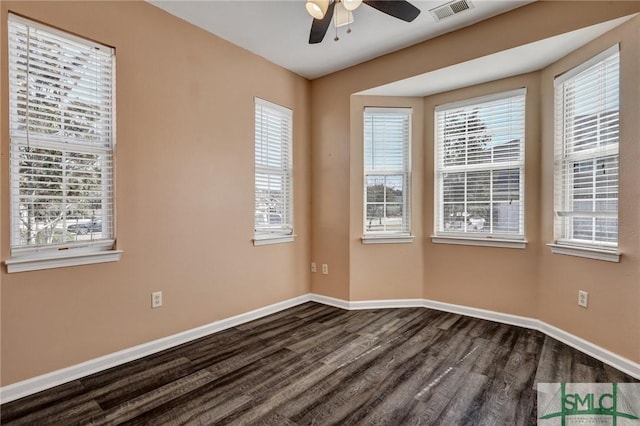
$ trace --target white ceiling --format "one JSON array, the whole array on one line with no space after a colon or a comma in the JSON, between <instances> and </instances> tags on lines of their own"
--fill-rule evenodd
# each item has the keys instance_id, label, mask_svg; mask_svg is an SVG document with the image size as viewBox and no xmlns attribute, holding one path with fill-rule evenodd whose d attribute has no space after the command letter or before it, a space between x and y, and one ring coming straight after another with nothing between
<instances>
[{"instance_id":1,"label":"white ceiling","mask_svg":"<svg viewBox=\"0 0 640 426\"><path fill-rule=\"evenodd\" d=\"M339 42L333 41L336 29L330 28L322 44L308 45L309 32L312 20L306 11L303 0L276 1L272 0L253 1L237 0L146 0L150 3L168 12L294 72L304 77L312 79L343 69L388 53L472 24L532 2L534 0L470 0L474 7L438 22L434 21L429 9L445 4L448 0L429 1L421 0L410 0L422 12L411 24L391 17L363 4L355 11L351 34L346 34L344 26L338 29Z\"/></svg>"},{"instance_id":2,"label":"white ceiling","mask_svg":"<svg viewBox=\"0 0 640 426\"><path fill-rule=\"evenodd\" d=\"M542 69L592 40L618 26L637 15L630 15L542 40L475 59L374 88L357 93L361 95L396 96L425 96L522 74Z\"/></svg>"}]
</instances>

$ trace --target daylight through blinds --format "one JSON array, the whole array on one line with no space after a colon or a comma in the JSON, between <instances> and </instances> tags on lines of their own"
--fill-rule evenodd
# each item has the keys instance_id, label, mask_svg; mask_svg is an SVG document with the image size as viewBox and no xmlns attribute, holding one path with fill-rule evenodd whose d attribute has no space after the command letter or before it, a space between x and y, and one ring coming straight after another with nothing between
<instances>
[{"instance_id":1,"label":"daylight through blinds","mask_svg":"<svg viewBox=\"0 0 640 426\"><path fill-rule=\"evenodd\" d=\"M388 234L393 233L410 234L410 205L409 201L410 187L410 142L411 108L379 108L367 107L364 113L364 160L365 182L365 207L364 234Z\"/></svg>"},{"instance_id":2,"label":"daylight through blinds","mask_svg":"<svg viewBox=\"0 0 640 426\"><path fill-rule=\"evenodd\" d=\"M586 63L557 78L555 82L555 188L555 239L559 243L594 246L605 248L616 248L618 239L619 125L619 46L615 45Z\"/></svg>"},{"instance_id":3,"label":"daylight through blinds","mask_svg":"<svg viewBox=\"0 0 640 426\"><path fill-rule=\"evenodd\" d=\"M9 101L12 247L16 251L47 246L91 245L108 242L114 238L113 213L113 89L114 53L112 49L9 14Z\"/></svg>"},{"instance_id":4,"label":"daylight through blinds","mask_svg":"<svg viewBox=\"0 0 640 426\"><path fill-rule=\"evenodd\" d=\"M292 111L278 105L256 98L255 103L255 232L257 236L275 234L290 235L293 230L292 168Z\"/></svg>"},{"instance_id":5,"label":"daylight through blinds","mask_svg":"<svg viewBox=\"0 0 640 426\"><path fill-rule=\"evenodd\" d=\"M443 236L494 237L524 239L524 158L525 136L525 88L482 98L436 107L436 121L436 199L435 224L436 234Z\"/></svg>"}]
</instances>

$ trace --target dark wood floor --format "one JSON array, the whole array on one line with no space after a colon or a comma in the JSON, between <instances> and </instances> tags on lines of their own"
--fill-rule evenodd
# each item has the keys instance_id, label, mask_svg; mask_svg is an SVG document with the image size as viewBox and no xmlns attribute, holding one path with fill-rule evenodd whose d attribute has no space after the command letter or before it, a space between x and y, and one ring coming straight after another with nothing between
<instances>
[{"instance_id":1,"label":"dark wood floor","mask_svg":"<svg viewBox=\"0 0 640 426\"><path fill-rule=\"evenodd\" d=\"M299 306L198 340L1 406L1 424L111 424L156 425L200 424L269 425L532 425L536 424L536 382L631 382L636 380L536 331L422 308L347 311L313 303L307 303Z\"/></svg>"}]
</instances>

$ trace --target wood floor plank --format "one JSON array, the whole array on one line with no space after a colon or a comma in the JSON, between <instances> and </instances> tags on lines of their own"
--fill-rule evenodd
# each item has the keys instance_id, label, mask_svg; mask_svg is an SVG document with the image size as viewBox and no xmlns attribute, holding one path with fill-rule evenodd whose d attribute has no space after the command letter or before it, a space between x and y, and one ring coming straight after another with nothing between
<instances>
[{"instance_id":1,"label":"wood floor plank","mask_svg":"<svg viewBox=\"0 0 640 426\"><path fill-rule=\"evenodd\" d=\"M54 407L32 412L26 415L12 421L2 421L2 425L48 425L75 424L86 418L90 418L97 415L101 415L103 411L95 400L86 400L81 402L71 401L62 402Z\"/></svg>"},{"instance_id":2,"label":"wood floor plank","mask_svg":"<svg viewBox=\"0 0 640 426\"><path fill-rule=\"evenodd\" d=\"M193 369L191 362L185 358L178 358L162 364L123 378L113 382L92 390L88 395L95 399L103 409L108 409L140 395L161 387L190 374Z\"/></svg>"},{"instance_id":3,"label":"wood floor plank","mask_svg":"<svg viewBox=\"0 0 640 426\"><path fill-rule=\"evenodd\" d=\"M392 393L392 387L399 385L396 378L401 376L414 365L415 359L423 359L421 354L431 337L436 335L438 331L426 326L422 330L409 337L393 341L382 342L378 350L365 353L350 363L341 365L341 377L335 375L309 389L304 396L300 395L296 400L290 401L280 411L295 421L302 424L343 424L353 411L363 409L380 394ZM311 400L316 399L321 395L321 404L305 403L305 395Z\"/></svg>"},{"instance_id":4,"label":"wood floor plank","mask_svg":"<svg viewBox=\"0 0 640 426\"><path fill-rule=\"evenodd\" d=\"M534 406L527 401L536 397L532 391L531 385L537 364L537 357L533 354L514 349L503 370L493 381L488 392L490 396L484 404L478 415L480 421L486 424L516 424L518 418L517 414L529 416L532 412L522 413L522 405L532 410Z\"/></svg>"},{"instance_id":5,"label":"wood floor plank","mask_svg":"<svg viewBox=\"0 0 640 426\"><path fill-rule=\"evenodd\" d=\"M463 317L460 315L454 314L441 312L438 316L433 319L431 325L434 327L439 328L443 330L447 330Z\"/></svg>"},{"instance_id":6,"label":"wood floor plank","mask_svg":"<svg viewBox=\"0 0 640 426\"><path fill-rule=\"evenodd\" d=\"M328 342L330 342L344 335L349 335L339 328L327 328L318 333L299 340L287 346L288 349L299 353L303 353L316 350L323 347Z\"/></svg>"},{"instance_id":7,"label":"wood floor plank","mask_svg":"<svg viewBox=\"0 0 640 426\"><path fill-rule=\"evenodd\" d=\"M214 376L204 369L188 376L183 377L168 384L159 387L145 394L137 396L110 409L98 416L95 416L88 421L88 424L95 425L101 425L120 424L137 416L142 413L178 397L213 380Z\"/></svg>"},{"instance_id":8,"label":"wood floor plank","mask_svg":"<svg viewBox=\"0 0 640 426\"><path fill-rule=\"evenodd\" d=\"M0 423L32 425L118 424L133 425L341 425L536 425L536 384L544 382L639 382L631 377L536 331L424 308L382 309L351 311L310 302L274 314L69 383L1 406Z\"/></svg>"},{"instance_id":9,"label":"wood floor plank","mask_svg":"<svg viewBox=\"0 0 640 426\"><path fill-rule=\"evenodd\" d=\"M415 396L419 401L403 420L403 424L438 424L438 419L446 413L445 410L451 403L452 399L459 391L464 384L467 376L467 372L461 369L445 365L440 366L430 377L429 383Z\"/></svg>"},{"instance_id":10,"label":"wood floor plank","mask_svg":"<svg viewBox=\"0 0 640 426\"><path fill-rule=\"evenodd\" d=\"M354 339L347 344L324 357L321 361L326 364L334 364L338 366L343 364L353 359L359 355L369 350L378 344L380 340L376 336L368 335L358 335Z\"/></svg>"},{"instance_id":11,"label":"wood floor plank","mask_svg":"<svg viewBox=\"0 0 640 426\"><path fill-rule=\"evenodd\" d=\"M219 394L211 398L195 398L190 400L184 405L176 406L171 410L156 414L152 416L142 415L121 424L129 426L169 426L201 424L204 425L211 424L215 424L251 401L251 397L245 394L234 392L230 392L224 395Z\"/></svg>"},{"instance_id":12,"label":"wood floor plank","mask_svg":"<svg viewBox=\"0 0 640 426\"><path fill-rule=\"evenodd\" d=\"M55 406L68 399L84 393L86 390L81 381L75 380L45 391L40 392L23 398L19 400L8 403L1 406L1 415L5 423L19 417L24 416L30 412L41 411L51 406Z\"/></svg>"},{"instance_id":13,"label":"wood floor plank","mask_svg":"<svg viewBox=\"0 0 640 426\"><path fill-rule=\"evenodd\" d=\"M490 380L487 376L475 373L467 373L464 378L464 385L452 398L446 409L437 421L441 425L459 425L474 424L478 422L477 411L476 412L477 403L483 399L483 394L487 391L487 387ZM492 423L483 423L488 425Z\"/></svg>"},{"instance_id":14,"label":"wood floor plank","mask_svg":"<svg viewBox=\"0 0 640 426\"><path fill-rule=\"evenodd\" d=\"M323 325L330 326L336 328L338 328L350 333L356 333L357 331L376 319L376 313L369 311L351 311L350 314L343 314L334 318L323 321Z\"/></svg>"},{"instance_id":15,"label":"wood floor plank","mask_svg":"<svg viewBox=\"0 0 640 426\"><path fill-rule=\"evenodd\" d=\"M422 391L436 368L440 365L440 361L435 357L422 355L414 357L406 362L406 368L389 377L388 384L377 392L375 396L344 419L344 425L364 424L369 425L385 425L400 424L402 420L417 402L416 395Z\"/></svg>"},{"instance_id":16,"label":"wood floor plank","mask_svg":"<svg viewBox=\"0 0 640 426\"><path fill-rule=\"evenodd\" d=\"M326 378L334 372L334 365L319 364L317 368L305 372L300 379L290 382L285 386L280 388L275 392L269 396L261 398L250 409L235 413L220 422L221 425L230 424L242 424L251 422L256 419L269 415L276 408L292 400L298 395L304 392L310 387Z\"/></svg>"},{"instance_id":17,"label":"wood floor plank","mask_svg":"<svg viewBox=\"0 0 640 426\"><path fill-rule=\"evenodd\" d=\"M252 399L246 392L251 389L265 377L269 377L275 374L285 366L294 363L299 355L291 351L284 349L262 359L254 364L250 364L224 375L220 375L213 380L175 399L170 402L154 408L142 414L131 420L130 424L162 424L175 421L179 424L183 421L189 422L191 418L200 418L204 420L212 417L213 413L204 413L204 411L218 411L232 412Z\"/></svg>"}]
</instances>

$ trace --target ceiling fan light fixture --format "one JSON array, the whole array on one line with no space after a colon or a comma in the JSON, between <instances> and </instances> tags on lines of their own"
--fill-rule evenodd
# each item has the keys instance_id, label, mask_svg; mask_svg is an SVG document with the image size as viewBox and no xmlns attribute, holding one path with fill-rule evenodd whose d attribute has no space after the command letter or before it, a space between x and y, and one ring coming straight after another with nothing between
<instances>
[{"instance_id":1,"label":"ceiling fan light fixture","mask_svg":"<svg viewBox=\"0 0 640 426\"><path fill-rule=\"evenodd\" d=\"M337 28L348 25L352 24L354 21L353 14L348 10L344 6L344 2L336 3L334 15L334 26Z\"/></svg>"},{"instance_id":2,"label":"ceiling fan light fixture","mask_svg":"<svg viewBox=\"0 0 640 426\"><path fill-rule=\"evenodd\" d=\"M348 10L348 11L352 11L359 7L361 5L362 1L363 0L342 0L341 3L343 4L344 8Z\"/></svg>"},{"instance_id":3,"label":"ceiling fan light fixture","mask_svg":"<svg viewBox=\"0 0 640 426\"><path fill-rule=\"evenodd\" d=\"M307 0L306 4L306 8L308 12L313 18L317 19L321 19L324 17L329 5L329 0Z\"/></svg>"}]
</instances>

